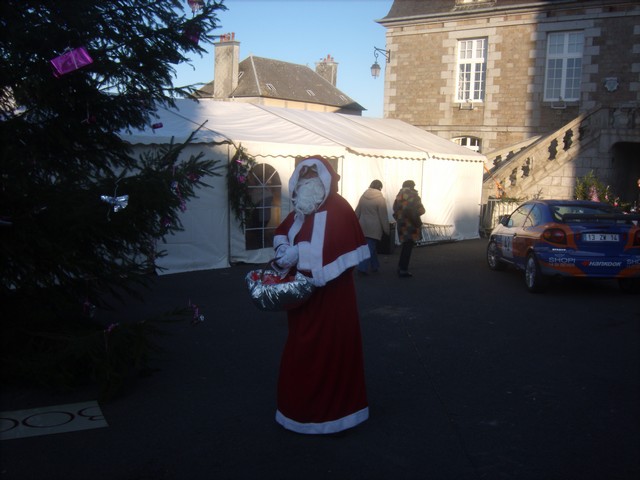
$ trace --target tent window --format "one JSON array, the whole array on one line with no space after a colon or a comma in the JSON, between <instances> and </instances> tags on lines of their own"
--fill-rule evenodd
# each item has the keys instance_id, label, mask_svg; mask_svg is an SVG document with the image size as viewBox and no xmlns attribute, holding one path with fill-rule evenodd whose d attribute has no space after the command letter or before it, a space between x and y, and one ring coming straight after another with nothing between
<instances>
[{"instance_id":1,"label":"tent window","mask_svg":"<svg viewBox=\"0 0 640 480\"><path fill-rule=\"evenodd\" d=\"M273 239L275 228L281 223L281 181L277 172L270 164L256 164L249 174L248 185L253 202L256 207L245 223L245 250L253 250L273 247Z\"/></svg>"}]
</instances>

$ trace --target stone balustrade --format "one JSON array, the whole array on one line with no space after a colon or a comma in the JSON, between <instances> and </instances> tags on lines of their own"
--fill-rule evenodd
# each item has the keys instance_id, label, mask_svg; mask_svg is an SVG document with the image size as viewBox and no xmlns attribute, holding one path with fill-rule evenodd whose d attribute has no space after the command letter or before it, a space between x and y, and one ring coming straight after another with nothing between
<instances>
[{"instance_id":1,"label":"stone balustrade","mask_svg":"<svg viewBox=\"0 0 640 480\"><path fill-rule=\"evenodd\" d=\"M635 105L612 108L600 107L580 115L559 129L520 148L516 146L491 153L488 157L489 165L494 164L485 175L483 190L483 204L491 196L523 199L539 197L544 198L573 198L576 177L584 176L591 170L595 170L605 177L612 168L608 151L600 151L603 147L598 140L606 131L608 148L617 137L622 138L626 136L625 132L635 131L636 142L638 137L637 126L640 119L640 109Z\"/></svg>"}]
</instances>

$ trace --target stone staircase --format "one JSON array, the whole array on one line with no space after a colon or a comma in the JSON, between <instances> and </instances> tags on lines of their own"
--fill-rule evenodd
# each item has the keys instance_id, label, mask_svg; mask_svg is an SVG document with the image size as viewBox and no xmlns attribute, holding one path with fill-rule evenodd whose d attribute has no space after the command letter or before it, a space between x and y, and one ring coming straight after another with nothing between
<instances>
[{"instance_id":1,"label":"stone staircase","mask_svg":"<svg viewBox=\"0 0 640 480\"><path fill-rule=\"evenodd\" d=\"M611 132L638 132L636 128L640 116L638 107L634 105L625 107L600 107L582 114L549 135L534 138L502 150L487 153L488 164L483 182L483 205L490 198L507 198L521 200L533 198L556 198L569 199L573 197L576 178L585 175L591 170L596 170L606 177L608 167L608 149L616 138ZM603 135L607 137L605 141L600 141Z\"/></svg>"}]
</instances>

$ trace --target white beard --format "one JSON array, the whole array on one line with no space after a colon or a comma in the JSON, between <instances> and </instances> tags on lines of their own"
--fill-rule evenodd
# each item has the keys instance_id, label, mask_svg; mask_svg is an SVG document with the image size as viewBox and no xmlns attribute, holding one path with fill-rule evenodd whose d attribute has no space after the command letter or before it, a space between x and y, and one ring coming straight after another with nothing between
<instances>
[{"instance_id":1,"label":"white beard","mask_svg":"<svg viewBox=\"0 0 640 480\"><path fill-rule=\"evenodd\" d=\"M308 179L300 179L296 188L296 194L293 200L293 204L296 211L305 215L307 215L315 211L321 204L325 197L325 191L324 186L320 178L316 177Z\"/></svg>"}]
</instances>

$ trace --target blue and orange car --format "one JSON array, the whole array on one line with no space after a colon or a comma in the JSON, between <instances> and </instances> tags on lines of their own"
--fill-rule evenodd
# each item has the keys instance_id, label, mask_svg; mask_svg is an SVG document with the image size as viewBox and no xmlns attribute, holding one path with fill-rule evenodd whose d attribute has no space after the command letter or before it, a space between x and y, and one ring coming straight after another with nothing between
<instances>
[{"instance_id":1,"label":"blue and orange car","mask_svg":"<svg viewBox=\"0 0 640 480\"><path fill-rule=\"evenodd\" d=\"M488 266L493 270L501 270L510 264L524 271L525 283L530 292L542 292L547 286L551 277L595 278L600 279L617 279L622 291L637 293L640 289L640 214L628 214L606 203L576 200L531 200L522 204L509 215L501 217L499 223L491 232L486 253Z\"/></svg>"}]
</instances>

